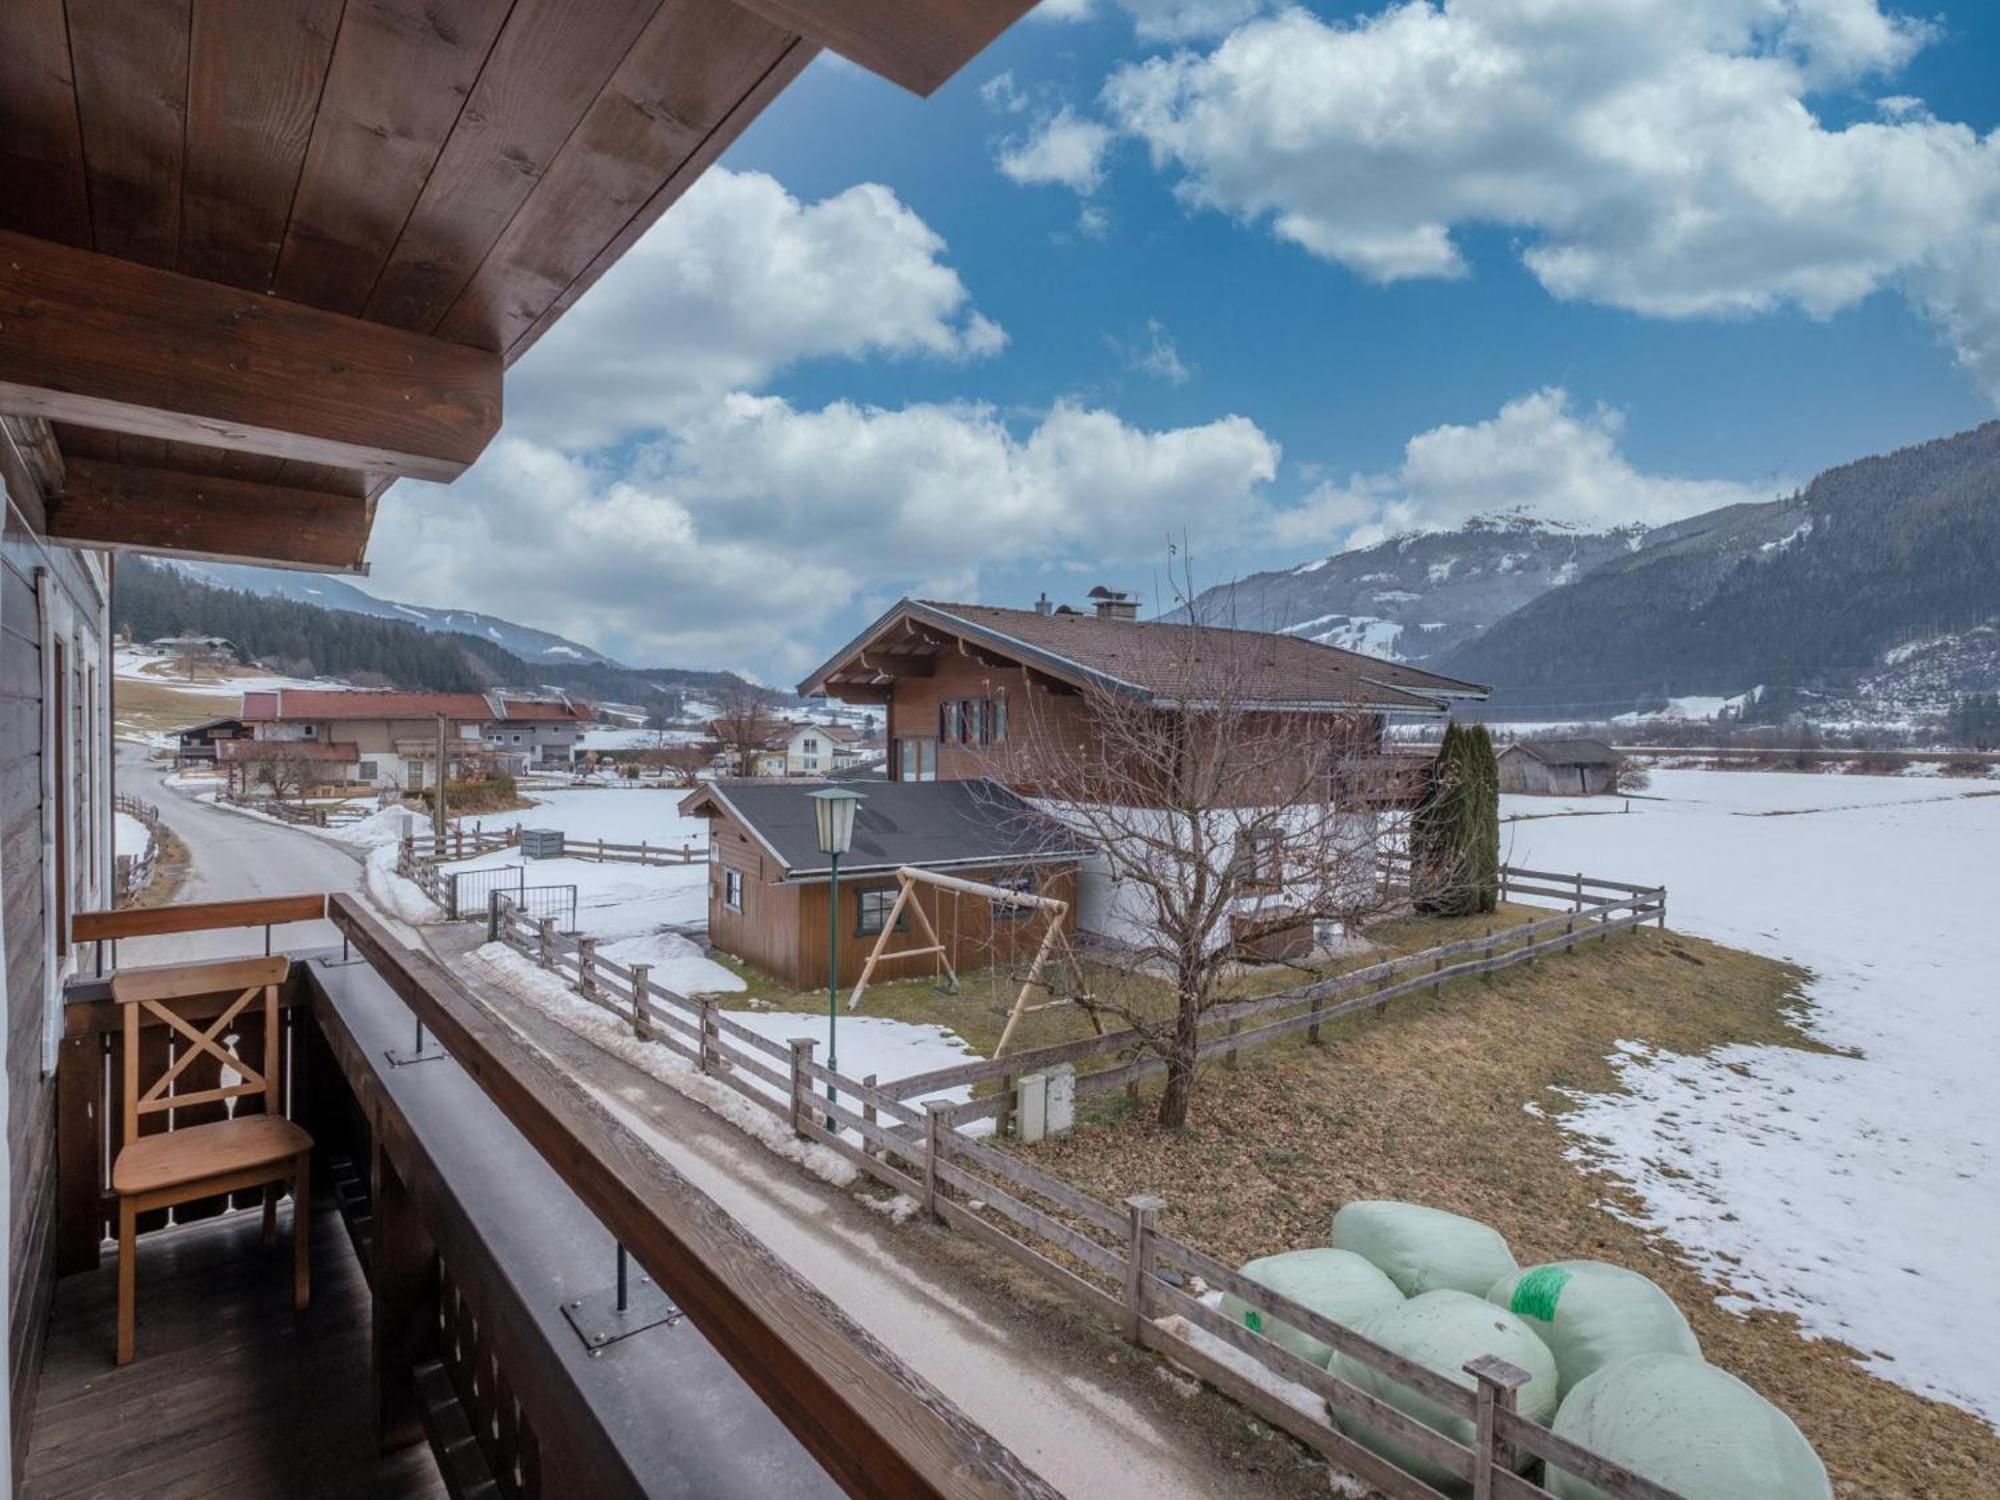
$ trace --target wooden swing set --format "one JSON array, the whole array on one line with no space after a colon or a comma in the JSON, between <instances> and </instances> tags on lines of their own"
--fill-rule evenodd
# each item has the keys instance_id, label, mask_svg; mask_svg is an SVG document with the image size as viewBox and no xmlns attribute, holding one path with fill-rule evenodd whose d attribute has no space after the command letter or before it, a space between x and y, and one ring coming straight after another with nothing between
<instances>
[{"instance_id":1,"label":"wooden swing set","mask_svg":"<svg viewBox=\"0 0 2000 1500\"><path fill-rule=\"evenodd\" d=\"M903 865L896 872L898 892L847 1002L849 1011L856 1009L880 962L934 955L941 988L955 994L959 985L950 947L943 942L915 891L920 883L954 896L952 931L955 942L959 932L959 901L968 895L1001 906L1038 910L1049 915L1047 929L1019 989L993 1056L1002 1055L1024 1015L1064 1004L1082 1003L1100 1035L1103 1026L1087 1003L1091 996L1079 991L1030 1005L1032 993L1047 986L1043 977L1052 959L1061 953L1071 974L1077 972L1073 954L1062 924L1071 904L1061 899ZM888 944L904 913L912 912L926 942L920 946L888 952Z\"/></svg>"}]
</instances>

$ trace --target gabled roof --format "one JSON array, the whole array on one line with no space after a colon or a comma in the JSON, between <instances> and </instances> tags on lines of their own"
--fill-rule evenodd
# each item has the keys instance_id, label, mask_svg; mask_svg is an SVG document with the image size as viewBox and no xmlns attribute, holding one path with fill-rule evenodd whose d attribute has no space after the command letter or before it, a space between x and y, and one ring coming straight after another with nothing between
<instances>
[{"instance_id":1,"label":"gabled roof","mask_svg":"<svg viewBox=\"0 0 2000 1500\"><path fill-rule=\"evenodd\" d=\"M257 722L417 720L443 715L454 721L484 721L494 717L486 697L471 693L426 693L366 690L283 689L245 692L243 718Z\"/></svg>"},{"instance_id":2,"label":"gabled roof","mask_svg":"<svg viewBox=\"0 0 2000 1500\"><path fill-rule=\"evenodd\" d=\"M1545 764L1572 765L1615 765L1619 759L1617 751L1606 742L1585 738L1519 740L1501 750L1500 755L1518 752Z\"/></svg>"},{"instance_id":3,"label":"gabled roof","mask_svg":"<svg viewBox=\"0 0 2000 1500\"><path fill-rule=\"evenodd\" d=\"M1227 697L1240 706L1327 710L1353 709L1437 715L1448 700L1485 698L1485 687L1287 634L1178 623L1102 618L1096 615L905 599L799 685L800 694L838 693L831 679L867 680L869 651L893 647L912 630L923 629L957 637L1079 685L1163 699Z\"/></svg>"},{"instance_id":4,"label":"gabled roof","mask_svg":"<svg viewBox=\"0 0 2000 1500\"><path fill-rule=\"evenodd\" d=\"M851 851L841 859L842 874L880 873L908 864L935 869L1075 861L1090 850L1075 834L1013 793L987 780L884 783L869 786L857 808ZM729 817L759 842L790 879L824 878L828 871L827 857L818 850L813 787L793 782L727 781L706 784L684 798L678 808L684 815Z\"/></svg>"}]
</instances>

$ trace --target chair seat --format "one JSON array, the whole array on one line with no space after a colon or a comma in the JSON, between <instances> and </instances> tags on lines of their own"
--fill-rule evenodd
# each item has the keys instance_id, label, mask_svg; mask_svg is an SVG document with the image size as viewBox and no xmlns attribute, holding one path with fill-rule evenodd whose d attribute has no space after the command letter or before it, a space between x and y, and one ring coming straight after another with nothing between
<instances>
[{"instance_id":1,"label":"chair seat","mask_svg":"<svg viewBox=\"0 0 2000 1500\"><path fill-rule=\"evenodd\" d=\"M112 1189L122 1195L143 1194L281 1162L311 1148L312 1138L303 1128L282 1116L258 1114L150 1135L120 1149L112 1167Z\"/></svg>"}]
</instances>

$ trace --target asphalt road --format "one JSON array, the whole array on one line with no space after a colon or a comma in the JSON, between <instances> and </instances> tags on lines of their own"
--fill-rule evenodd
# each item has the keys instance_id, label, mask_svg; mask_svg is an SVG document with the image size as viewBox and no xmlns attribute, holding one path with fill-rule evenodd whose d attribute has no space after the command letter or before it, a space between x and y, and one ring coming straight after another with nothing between
<instances>
[{"instance_id":1,"label":"asphalt road","mask_svg":"<svg viewBox=\"0 0 2000 1500\"><path fill-rule=\"evenodd\" d=\"M145 748L122 743L118 748L117 790L158 805L164 822L189 850L192 871L173 899L178 904L336 891L359 891L364 871L359 853L315 835L200 802L164 784L165 767L148 759ZM126 965L175 962L252 953L262 950L262 928L154 937L121 942L119 958ZM326 946L341 940L330 922L292 923L273 930L273 947L279 950Z\"/></svg>"}]
</instances>

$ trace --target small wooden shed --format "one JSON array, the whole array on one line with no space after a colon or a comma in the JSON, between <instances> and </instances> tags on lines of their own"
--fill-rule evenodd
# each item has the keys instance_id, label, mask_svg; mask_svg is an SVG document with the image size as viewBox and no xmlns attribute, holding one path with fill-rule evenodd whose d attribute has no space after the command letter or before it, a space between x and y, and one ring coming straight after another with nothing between
<instances>
[{"instance_id":1,"label":"small wooden shed","mask_svg":"<svg viewBox=\"0 0 2000 1500\"><path fill-rule=\"evenodd\" d=\"M1503 748L1497 755L1500 792L1548 795L1588 795L1614 793L1621 760L1615 748L1600 740L1583 738L1520 740Z\"/></svg>"},{"instance_id":2,"label":"small wooden shed","mask_svg":"<svg viewBox=\"0 0 2000 1500\"><path fill-rule=\"evenodd\" d=\"M838 971L842 986L854 984L895 900L897 868L907 865L1062 899L1071 905L1063 921L1073 927L1078 863L1090 851L1073 833L1008 790L987 781L874 783L857 809L852 850L841 860ZM818 850L810 784L725 779L704 785L681 801L680 811L710 820L709 939L712 945L801 990L826 984L828 973L828 861ZM922 886L917 894L955 969L1031 959L1045 932L1046 917ZM936 965L927 957L884 961L878 981L929 975ZM915 934L892 944L892 953L922 944Z\"/></svg>"}]
</instances>

